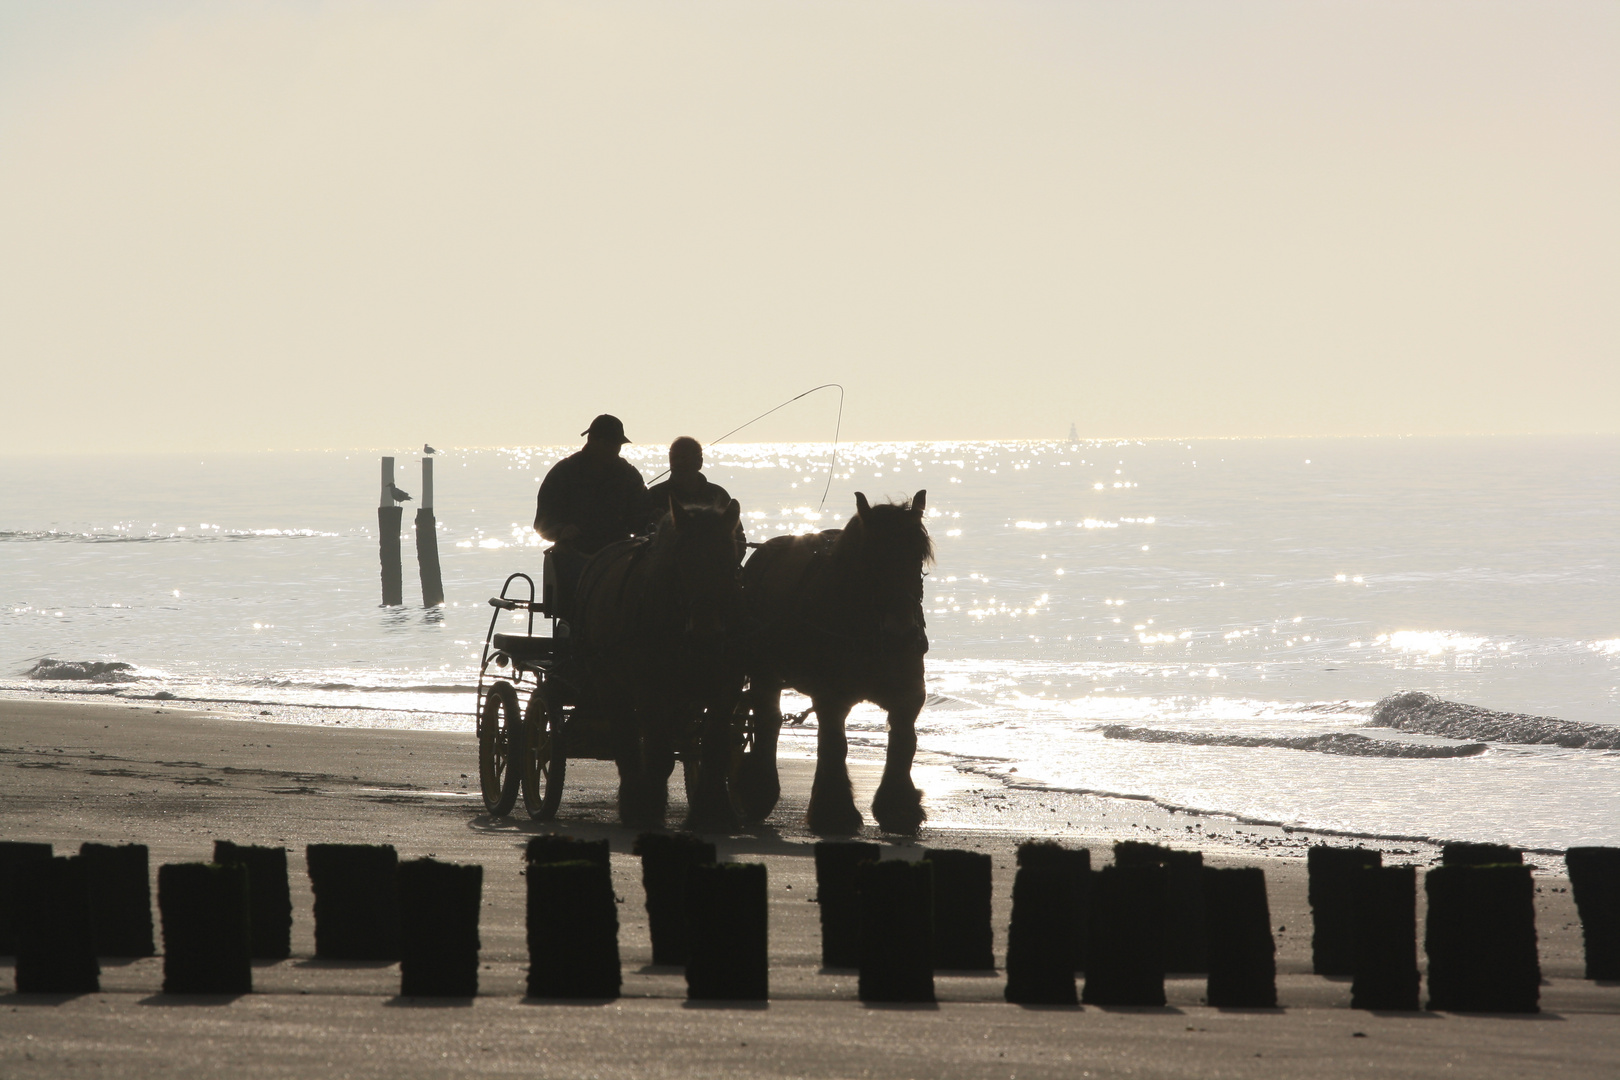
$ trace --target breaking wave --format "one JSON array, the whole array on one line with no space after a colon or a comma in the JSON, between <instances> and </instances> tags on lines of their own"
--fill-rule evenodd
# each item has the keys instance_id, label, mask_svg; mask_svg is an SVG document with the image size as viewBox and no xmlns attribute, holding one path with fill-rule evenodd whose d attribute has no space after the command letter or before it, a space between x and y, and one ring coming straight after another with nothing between
<instances>
[{"instance_id":1,"label":"breaking wave","mask_svg":"<svg viewBox=\"0 0 1620 1080\"><path fill-rule=\"evenodd\" d=\"M1423 745L1372 739L1350 733L1333 733L1313 736L1275 737L1226 735L1204 732L1183 732L1116 725L1100 728L1103 737L1143 742L1209 746L1253 748L1277 748L1352 756L1399 758L1450 758L1476 756L1488 750L1486 744L1478 742L1454 746Z\"/></svg>"},{"instance_id":2,"label":"breaking wave","mask_svg":"<svg viewBox=\"0 0 1620 1080\"><path fill-rule=\"evenodd\" d=\"M37 680L117 682L135 681L134 666L128 663L112 661L61 661L43 657L24 673L24 677Z\"/></svg>"},{"instance_id":3,"label":"breaking wave","mask_svg":"<svg viewBox=\"0 0 1620 1080\"><path fill-rule=\"evenodd\" d=\"M1443 700L1422 692L1406 691L1386 697L1377 703L1368 726L1452 738L1481 739L1505 743L1552 745L1569 748L1608 750L1620 749L1620 727L1580 723L1514 713L1498 712L1471 705Z\"/></svg>"}]
</instances>

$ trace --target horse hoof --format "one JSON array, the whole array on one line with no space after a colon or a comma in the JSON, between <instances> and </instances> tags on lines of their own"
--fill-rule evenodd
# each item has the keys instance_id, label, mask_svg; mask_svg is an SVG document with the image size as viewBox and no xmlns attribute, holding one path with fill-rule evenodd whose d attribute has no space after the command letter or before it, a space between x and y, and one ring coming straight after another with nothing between
<instances>
[{"instance_id":1,"label":"horse hoof","mask_svg":"<svg viewBox=\"0 0 1620 1080\"><path fill-rule=\"evenodd\" d=\"M845 808L829 811L812 805L807 815L807 828L814 834L824 836L846 836L858 834L863 829L864 819L852 803Z\"/></svg>"},{"instance_id":2,"label":"horse hoof","mask_svg":"<svg viewBox=\"0 0 1620 1080\"><path fill-rule=\"evenodd\" d=\"M622 826L640 831L657 831L663 829L665 824L663 815L649 812L643 809L637 812L629 813L621 812L620 818Z\"/></svg>"},{"instance_id":3,"label":"horse hoof","mask_svg":"<svg viewBox=\"0 0 1620 1080\"><path fill-rule=\"evenodd\" d=\"M906 835L915 835L926 820L927 814L922 805L922 791L912 787L909 797L904 793L890 794L880 789L873 802L873 814L882 832Z\"/></svg>"},{"instance_id":4,"label":"horse hoof","mask_svg":"<svg viewBox=\"0 0 1620 1080\"><path fill-rule=\"evenodd\" d=\"M618 808L621 824L629 828L644 830L656 830L662 828L664 823L664 807L656 804L644 795L639 796L629 791L621 791Z\"/></svg>"},{"instance_id":5,"label":"horse hoof","mask_svg":"<svg viewBox=\"0 0 1620 1080\"><path fill-rule=\"evenodd\" d=\"M740 823L726 791L722 790L699 795L690 805L686 822L687 828L693 831L708 833L734 833Z\"/></svg>"},{"instance_id":6,"label":"horse hoof","mask_svg":"<svg viewBox=\"0 0 1620 1080\"><path fill-rule=\"evenodd\" d=\"M774 810L779 800L779 790L772 790L767 793L757 793L742 792L739 797L743 820L750 824L759 824L765 821Z\"/></svg>"},{"instance_id":7,"label":"horse hoof","mask_svg":"<svg viewBox=\"0 0 1620 1080\"><path fill-rule=\"evenodd\" d=\"M757 766L751 767L746 759L736 783L737 796L745 819L751 823L761 822L770 814L777 804L780 794L779 778L772 762L769 767Z\"/></svg>"},{"instance_id":8,"label":"horse hoof","mask_svg":"<svg viewBox=\"0 0 1620 1080\"><path fill-rule=\"evenodd\" d=\"M685 823L685 828L693 832L707 834L730 834L736 832L740 823L737 816L728 809L723 812L709 811L700 813L695 811L690 812Z\"/></svg>"}]
</instances>

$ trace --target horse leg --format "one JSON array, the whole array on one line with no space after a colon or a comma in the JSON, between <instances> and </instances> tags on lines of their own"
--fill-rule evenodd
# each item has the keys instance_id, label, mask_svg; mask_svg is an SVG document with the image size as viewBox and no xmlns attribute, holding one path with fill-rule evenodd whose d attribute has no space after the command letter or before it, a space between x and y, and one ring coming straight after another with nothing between
<instances>
[{"instance_id":1,"label":"horse leg","mask_svg":"<svg viewBox=\"0 0 1620 1080\"><path fill-rule=\"evenodd\" d=\"M629 827L639 827L646 820L644 769L643 765L640 726L633 718L614 717L613 724L614 752L619 776L618 809L621 822Z\"/></svg>"},{"instance_id":2,"label":"horse leg","mask_svg":"<svg viewBox=\"0 0 1620 1080\"><path fill-rule=\"evenodd\" d=\"M864 821L854 802L851 783L847 767L847 742L845 724L852 705L848 703L831 704L813 700L818 722L817 759L806 823L811 832L821 835L851 835L860 831Z\"/></svg>"},{"instance_id":3,"label":"horse leg","mask_svg":"<svg viewBox=\"0 0 1620 1080\"><path fill-rule=\"evenodd\" d=\"M629 825L641 820L642 759L640 731L634 701L609 685L592 686L592 692L580 704L608 721L614 758L619 780L617 798L618 813L622 823Z\"/></svg>"},{"instance_id":4,"label":"horse leg","mask_svg":"<svg viewBox=\"0 0 1620 1080\"><path fill-rule=\"evenodd\" d=\"M659 828L663 826L668 804L668 782L675 764L675 753L669 737L669 723L671 719L665 712L654 714L652 722L645 726L643 732L645 757L642 798L648 827Z\"/></svg>"},{"instance_id":5,"label":"horse leg","mask_svg":"<svg viewBox=\"0 0 1620 1080\"><path fill-rule=\"evenodd\" d=\"M756 676L749 690L749 701L755 727L753 748L744 756L738 780L738 795L745 818L752 823L763 821L773 810L780 796L780 783L776 757L778 737L782 723L780 704L781 683L768 676Z\"/></svg>"},{"instance_id":6,"label":"horse leg","mask_svg":"<svg viewBox=\"0 0 1620 1080\"><path fill-rule=\"evenodd\" d=\"M924 697L920 692L914 696L908 694L888 709L888 735L884 773L873 802L873 814L880 828L886 832L911 835L917 832L926 818L926 812L922 805L922 793L911 781L910 772L917 745L915 723L923 703Z\"/></svg>"}]
</instances>

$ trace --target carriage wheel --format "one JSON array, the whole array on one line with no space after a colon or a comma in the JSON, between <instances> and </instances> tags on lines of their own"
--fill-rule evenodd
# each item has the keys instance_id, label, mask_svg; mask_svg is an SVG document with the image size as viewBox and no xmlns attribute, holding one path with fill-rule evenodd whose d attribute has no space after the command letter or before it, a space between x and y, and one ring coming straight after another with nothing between
<instances>
[{"instance_id":1,"label":"carriage wheel","mask_svg":"<svg viewBox=\"0 0 1620 1080\"><path fill-rule=\"evenodd\" d=\"M764 821L775 808L780 798L779 781L775 774L775 737L770 741L768 749L762 747L761 714L746 695L733 719L734 743L731 778L745 822L756 823ZM779 715L775 723L780 724Z\"/></svg>"},{"instance_id":2,"label":"carriage wheel","mask_svg":"<svg viewBox=\"0 0 1620 1080\"><path fill-rule=\"evenodd\" d=\"M755 715L746 698L738 703L734 711L731 723L732 747L729 763L728 779L734 786L739 779L745 760L756 751L756 738Z\"/></svg>"},{"instance_id":3,"label":"carriage wheel","mask_svg":"<svg viewBox=\"0 0 1620 1080\"><path fill-rule=\"evenodd\" d=\"M689 807L693 804L700 785L701 770L701 730L702 718L700 709L697 715L687 717L681 721L681 729L687 734L687 739L678 754L682 771L684 790Z\"/></svg>"},{"instance_id":4,"label":"carriage wheel","mask_svg":"<svg viewBox=\"0 0 1620 1080\"><path fill-rule=\"evenodd\" d=\"M730 744L726 759L727 793L733 812L741 819L745 818L738 782L746 755L752 752L754 741L752 718L745 706L739 705L731 720L729 735ZM682 754L683 780L689 807L700 785L702 769L700 761L701 747L700 740L694 739L689 749Z\"/></svg>"},{"instance_id":5,"label":"carriage wheel","mask_svg":"<svg viewBox=\"0 0 1620 1080\"><path fill-rule=\"evenodd\" d=\"M525 752L523 756L522 787L525 805L532 819L539 821L548 821L554 818L560 805L566 769L566 757L563 751L561 736L563 714L560 706L551 701L552 691L543 681L531 695L525 722Z\"/></svg>"},{"instance_id":6,"label":"carriage wheel","mask_svg":"<svg viewBox=\"0 0 1620 1080\"><path fill-rule=\"evenodd\" d=\"M524 731L516 690L507 681L496 681L485 695L479 717L478 734L481 789L487 811L493 817L505 817L514 807L519 792L521 768L517 767L523 756Z\"/></svg>"},{"instance_id":7,"label":"carriage wheel","mask_svg":"<svg viewBox=\"0 0 1620 1080\"><path fill-rule=\"evenodd\" d=\"M701 769L698 760L698 752L695 748L681 754L681 761L684 789L689 808L694 803L701 773Z\"/></svg>"}]
</instances>

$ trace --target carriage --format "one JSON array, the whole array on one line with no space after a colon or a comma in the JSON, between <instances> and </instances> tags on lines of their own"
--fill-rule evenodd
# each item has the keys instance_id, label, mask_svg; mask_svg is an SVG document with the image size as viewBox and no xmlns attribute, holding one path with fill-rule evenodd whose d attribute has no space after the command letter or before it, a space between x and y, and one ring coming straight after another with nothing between
<instances>
[{"instance_id":1,"label":"carriage","mask_svg":"<svg viewBox=\"0 0 1620 1080\"><path fill-rule=\"evenodd\" d=\"M521 794L531 818L548 822L558 813L569 758L615 760L619 770L619 819L628 826L658 828L667 808L667 782L676 761L682 765L691 826L708 832L766 819L781 795L775 752L781 726L780 693L790 687L808 695L817 718L817 765L805 820L814 833L847 836L863 828L847 774L845 720L855 703L870 700L889 714L884 771L871 810L884 831L915 835L926 816L910 773L917 742L915 723L926 697L922 661L928 647L922 603L924 569L934 555L925 522L925 491L906 501L874 505L855 492L856 514L842 529L769 539L743 564L738 503L723 510L675 504L652 535L609 545L588 560L570 604L574 626L557 618L555 568L548 550L540 599L530 576L512 573L496 598L481 662L475 710L483 801L492 817L509 816ZM497 632L503 611L527 626L525 633ZM550 634L535 634L536 615L550 622Z\"/></svg>"},{"instance_id":2,"label":"carriage","mask_svg":"<svg viewBox=\"0 0 1620 1080\"><path fill-rule=\"evenodd\" d=\"M601 701L593 701L567 637L567 625L555 618L556 579L548 550L539 597L530 575L512 573L489 603L494 608L482 653L477 691L476 721L481 790L486 809L493 818L511 815L520 795L530 817L537 821L552 821L560 807L569 759L615 759L615 732ZM729 735L728 779L736 776L755 740L755 720L745 693L732 716ZM690 799L697 780L699 716L695 714L680 724L675 747ZM524 626L524 632L497 631L505 612ZM537 615L547 633L535 633Z\"/></svg>"}]
</instances>

